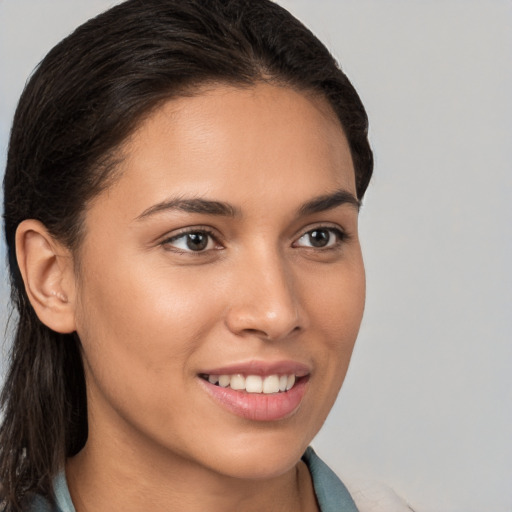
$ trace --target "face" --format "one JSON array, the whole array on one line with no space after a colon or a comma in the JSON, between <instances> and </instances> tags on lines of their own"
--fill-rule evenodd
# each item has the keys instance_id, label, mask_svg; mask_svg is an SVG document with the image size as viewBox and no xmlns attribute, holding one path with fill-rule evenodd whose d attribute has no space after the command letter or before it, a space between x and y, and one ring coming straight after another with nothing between
<instances>
[{"instance_id":1,"label":"face","mask_svg":"<svg viewBox=\"0 0 512 512\"><path fill-rule=\"evenodd\" d=\"M77 291L76 328L82 342L88 392L89 436L87 447L101 454L123 449L140 463L178 463L218 474L246 478L272 477L292 468L325 420L343 382L364 309L364 272L357 230L358 213L353 165L347 143L337 119L323 100L288 88L261 84L247 89L220 85L194 96L170 101L145 120L126 144L118 181L92 201L85 218L86 235L77 257L80 261Z\"/></svg>"}]
</instances>

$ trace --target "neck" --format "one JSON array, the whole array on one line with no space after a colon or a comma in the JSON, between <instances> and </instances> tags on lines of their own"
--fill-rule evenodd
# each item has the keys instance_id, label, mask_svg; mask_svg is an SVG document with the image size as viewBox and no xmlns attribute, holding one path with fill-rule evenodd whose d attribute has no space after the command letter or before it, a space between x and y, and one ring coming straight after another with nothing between
<instances>
[{"instance_id":1,"label":"neck","mask_svg":"<svg viewBox=\"0 0 512 512\"><path fill-rule=\"evenodd\" d=\"M77 512L101 512L115 510L130 512L150 509L155 512L178 510L189 512L229 512L233 511L256 512L263 510L270 512L318 512L310 475L306 465L301 461L285 473L271 478L241 479L220 474L175 454L163 453L161 446L157 451L145 446L143 458L133 446L113 440L98 447L91 436L83 450L67 462L66 473L70 493Z\"/></svg>"}]
</instances>

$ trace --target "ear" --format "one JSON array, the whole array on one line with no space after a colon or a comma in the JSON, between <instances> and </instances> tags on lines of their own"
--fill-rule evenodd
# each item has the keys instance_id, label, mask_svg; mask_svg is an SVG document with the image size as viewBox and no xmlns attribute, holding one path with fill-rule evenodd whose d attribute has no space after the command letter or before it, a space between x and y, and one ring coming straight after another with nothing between
<instances>
[{"instance_id":1,"label":"ear","mask_svg":"<svg viewBox=\"0 0 512 512\"><path fill-rule=\"evenodd\" d=\"M75 331L75 278L73 262L73 258L70 251L52 237L42 223L36 220L30 219L24 221L18 226L16 234L16 252L17 260L22 276L27 294L32 306L41 322L53 330L60 333L70 333Z\"/></svg>"}]
</instances>

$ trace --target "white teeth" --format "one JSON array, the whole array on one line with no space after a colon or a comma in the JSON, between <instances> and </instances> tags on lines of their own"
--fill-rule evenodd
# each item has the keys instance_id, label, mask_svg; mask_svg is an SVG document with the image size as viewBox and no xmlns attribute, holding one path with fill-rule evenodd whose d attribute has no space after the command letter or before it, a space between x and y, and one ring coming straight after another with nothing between
<instances>
[{"instance_id":1,"label":"white teeth","mask_svg":"<svg viewBox=\"0 0 512 512\"><path fill-rule=\"evenodd\" d=\"M261 393L263 390L263 380L261 376L252 375L248 375L246 379L246 391L249 393Z\"/></svg>"},{"instance_id":2,"label":"white teeth","mask_svg":"<svg viewBox=\"0 0 512 512\"><path fill-rule=\"evenodd\" d=\"M244 390L246 387L246 380L244 376L243 375L237 374L238 375L233 375L230 380L230 387L235 390Z\"/></svg>"},{"instance_id":3,"label":"white teeth","mask_svg":"<svg viewBox=\"0 0 512 512\"><path fill-rule=\"evenodd\" d=\"M227 387L230 385L230 381L231 379L229 375L220 375L219 378L219 385L222 387Z\"/></svg>"},{"instance_id":4,"label":"white teeth","mask_svg":"<svg viewBox=\"0 0 512 512\"><path fill-rule=\"evenodd\" d=\"M278 393L279 391L279 377L276 375L271 375L266 377L263 381L263 393Z\"/></svg>"},{"instance_id":5,"label":"white teeth","mask_svg":"<svg viewBox=\"0 0 512 512\"><path fill-rule=\"evenodd\" d=\"M294 386L296 379L295 374L285 375L279 375L275 374L264 377L256 375L252 375L244 376L240 374L229 375L225 374L223 375L208 375L207 379L210 383L224 388L229 387L234 390L242 391L244 390L248 393L255 393L272 394L289 390Z\"/></svg>"}]
</instances>

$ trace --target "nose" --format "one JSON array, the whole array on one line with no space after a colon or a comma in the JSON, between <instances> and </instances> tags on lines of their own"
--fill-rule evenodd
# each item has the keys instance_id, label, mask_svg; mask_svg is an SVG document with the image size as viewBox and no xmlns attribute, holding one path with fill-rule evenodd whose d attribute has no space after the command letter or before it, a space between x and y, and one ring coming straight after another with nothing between
<instances>
[{"instance_id":1,"label":"nose","mask_svg":"<svg viewBox=\"0 0 512 512\"><path fill-rule=\"evenodd\" d=\"M228 329L239 336L247 336L251 335L270 340L282 340L305 328L305 314L301 306L296 287L297 283L293 271L277 253L266 253L243 259L243 263L239 265L233 277L235 281L233 286L234 292L231 297L230 305L225 318Z\"/></svg>"}]
</instances>

